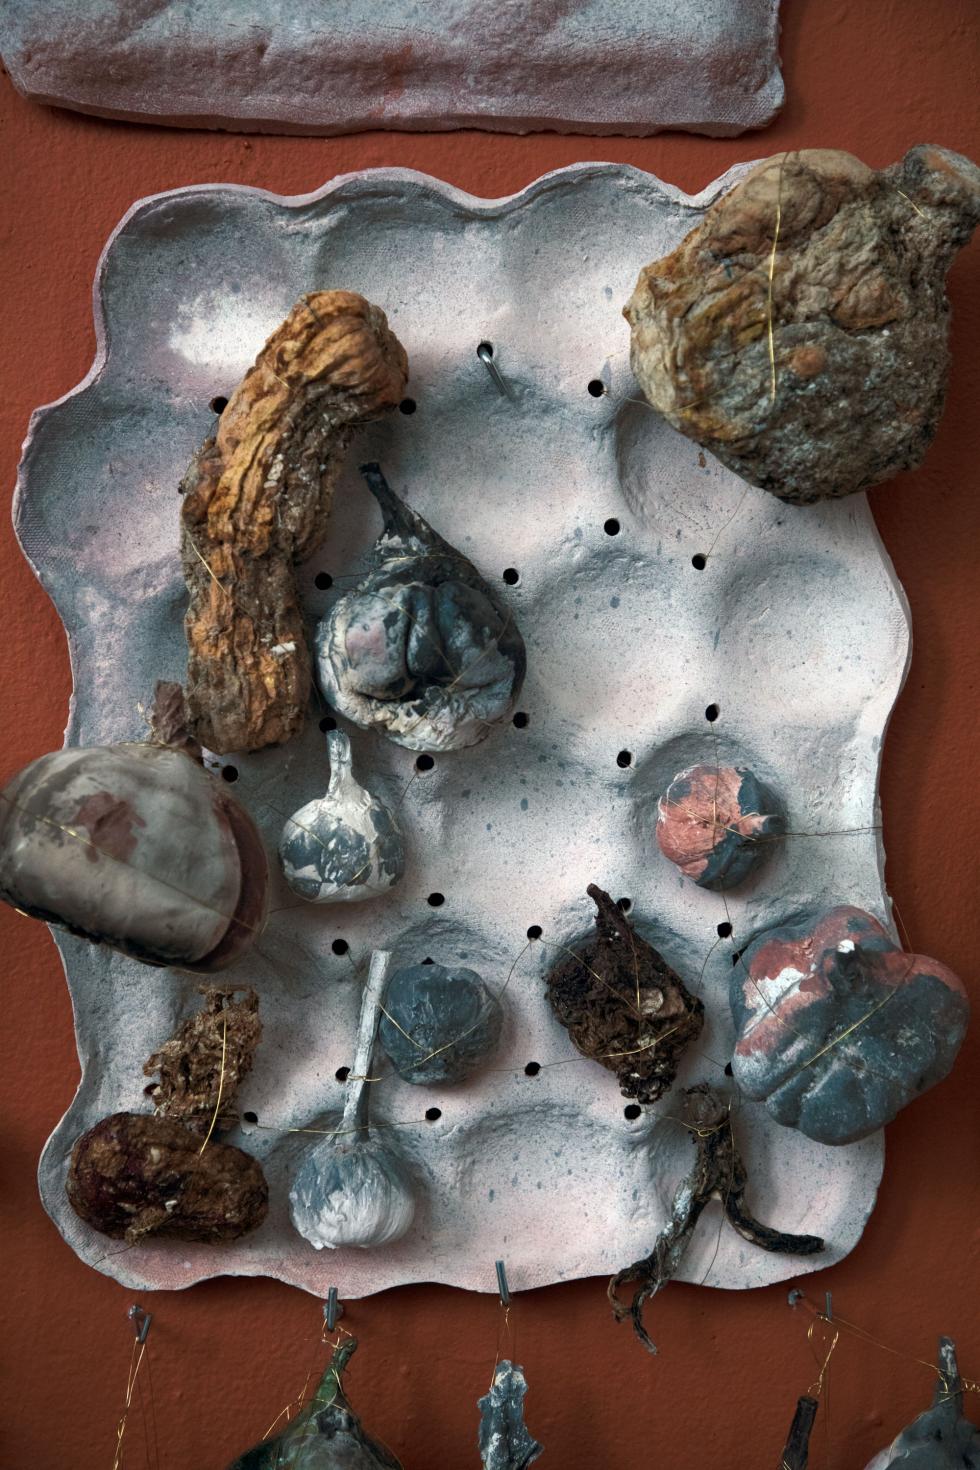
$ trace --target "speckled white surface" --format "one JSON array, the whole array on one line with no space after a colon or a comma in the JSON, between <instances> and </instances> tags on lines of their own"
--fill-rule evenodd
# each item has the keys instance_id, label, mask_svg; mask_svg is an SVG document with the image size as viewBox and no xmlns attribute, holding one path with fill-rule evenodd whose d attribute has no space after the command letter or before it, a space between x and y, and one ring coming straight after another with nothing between
<instances>
[{"instance_id":1,"label":"speckled white surface","mask_svg":"<svg viewBox=\"0 0 980 1470\"><path fill-rule=\"evenodd\" d=\"M783 102L778 52L778 0L536 0L368 0L165 0L4 0L3 60L17 89L35 100L133 120L243 130L331 134L381 128L437 130L472 126L518 133L545 130L646 135L668 127L725 136L768 123Z\"/></svg>"},{"instance_id":2,"label":"speckled white surface","mask_svg":"<svg viewBox=\"0 0 980 1470\"><path fill-rule=\"evenodd\" d=\"M303 290L353 287L383 306L409 354L414 415L395 414L356 444L324 549L301 574L311 624L346 583L318 592L314 575L351 576L381 524L355 465L378 458L395 489L470 557L513 609L527 644L526 729L507 724L478 747L442 756L412 783L413 753L352 729L355 769L400 810L409 870L389 896L361 905L291 907L276 915L239 975L261 990L265 1037L239 1103L260 1116L246 1144L263 1159L273 1193L269 1219L259 1232L228 1248L150 1244L127 1250L78 1222L62 1191L72 1141L104 1113L143 1105L141 1063L193 1004L195 982L61 938L75 1009L84 1080L42 1156L44 1204L81 1258L132 1286L177 1287L220 1272L273 1275L323 1295L331 1283L349 1297L420 1279L491 1291L494 1259L505 1257L513 1290L617 1268L649 1250L692 1149L670 1096L630 1122L611 1073L579 1058L542 998L551 950L524 937L536 923L550 942L572 942L591 926L590 880L632 900L635 922L692 985L704 971L705 1036L686 1057L681 1080L725 1083L732 941L717 942L717 925L731 915L737 944L806 908L848 901L887 919L875 788L883 734L910 647L906 607L862 495L801 510L745 486L638 402L621 310L642 263L674 247L731 175L692 200L640 171L597 163L549 174L512 199L485 202L405 170L346 176L311 197L285 199L231 185L182 190L135 204L108 245L96 282L99 357L84 383L33 418L17 503L18 534L68 627L76 684L68 739L86 744L134 737L154 678L182 676L184 591L177 560L177 480L212 423L209 398L226 393ZM421 1185L414 1228L390 1250L317 1255L289 1226L286 1191L307 1137L285 1133L340 1105L336 1069L351 1064L358 997L351 959L332 953L341 938L360 962L377 945L392 950L394 967L427 958L470 966L498 987L513 969L502 1046L485 1070L459 1088L421 1089L392 1078L377 1086L372 1116L393 1122ZM763 1107L745 1103L736 1121L757 1214L782 1230L825 1235L828 1254L803 1261L760 1253L706 1214L681 1273L683 1279L745 1288L821 1267L853 1247L872 1206L883 1163L881 1135L844 1149L823 1148L770 1122ZM656 799L678 769L716 757L747 764L785 799L792 833L863 828L850 836L788 838L749 884L723 897L697 888L662 858L655 842ZM315 719L292 746L236 759L238 787L273 849L285 816L324 787L323 741ZM475 350L486 339L512 391L501 396ZM282 882L272 907L298 902ZM565 1063L526 1077L526 1062Z\"/></svg>"}]
</instances>

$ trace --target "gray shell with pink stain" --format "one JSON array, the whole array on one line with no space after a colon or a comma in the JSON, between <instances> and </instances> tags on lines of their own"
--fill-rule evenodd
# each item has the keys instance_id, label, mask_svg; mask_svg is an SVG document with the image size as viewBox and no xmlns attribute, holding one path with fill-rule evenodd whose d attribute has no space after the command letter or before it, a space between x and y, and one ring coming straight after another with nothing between
<instances>
[{"instance_id":1,"label":"gray shell with pink stain","mask_svg":"<svg viewBox=\"0 0 980 1470\"><path fill-rule=\"evenodd\" d=\"M815 920L772 930L753 943L733 972L730 999L737 1034L732 1066L739 1086L753 1099L762 1100L775 1120L824 1144L839 1145L858 1141L893 1119L900 1109L949 1073L962 1042L969 1017L969 1004L961 981L940 962L903 952L874 917L856 908L841 905Z\"/></svg>"}]
</instances>

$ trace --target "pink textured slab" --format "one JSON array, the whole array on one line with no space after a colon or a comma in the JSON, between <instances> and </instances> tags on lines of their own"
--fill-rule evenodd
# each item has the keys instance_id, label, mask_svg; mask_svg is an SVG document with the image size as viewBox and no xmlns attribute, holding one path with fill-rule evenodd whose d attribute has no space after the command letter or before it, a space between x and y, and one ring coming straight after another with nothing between
<instances>
[{"instance_id":1,"label":"pink textured slab","mask_svg":"<svg viewBox=\"0 0 980 1470\"><path fill-rule=\"evenodd\" d=\"M685 1056L680 1085L707 1080L724 1089L733 1036L728 997L734 947L809 907L852 901L887 922L876 790L882 735L905 669L909 639L904 601L862 495L796 509L746 485L664 424L643 402L629 368L629 333L621 312L642 262L673 249L733 174L693 198L634 168L588 163L547 175L513 198L482 201L421 174L388 169L347 176L304 198L216 184L159 195L135 204L107 246L97 276L98 361L77 390L33 416L17 501L18 534L68 628L75 682L69 742L92 745L145 733L140 709L157 677L181 678L185 667L176 484L214 421L208 400L227 393L304 290L354 287L382 306L409 355L414 413L396 413L360 436L337 494L324 550L300 570L303 604L312 623L342 594L381 526L355 465L377 459L400 494L470 558L513 610L529 650L521 727L508 722L477 747L444 755L415 779L415 754L367 731L350 730L355 768L398 811L408 854L404 882L369 904L305 906L279 881L262 941L232 976L259 989L265 1034L239 1104L260 1118L245 1140L269 1175L273 1206L263 1228L230 1248L151 1244L128 1250L83 1226L64 1199L66 1160L77 1135L113 1110L143 1107L141 1064L196 1004L194 977L151 969L62 935L82 1066L80 1091L47 1145L39 1173L44 1204L81 1258L133 1286L176 1287L222 1272L275 1276L323 1295L332 1283L351 1296L423 1279L491 1291L494 1259L505 1256L513 1289L614 1270L649 1250L694 1152L671 1095L633 1119L610 1072L578 1057L547 1005L543 980L560 944L574 944L593 924L590 881L631 900L635 924L706 1002L706 1031ZM371 1095L378 1121L392 1125L421 1185L411 1232L387 1250L318 1253L292 1230L286 1197L311 1125L342 1101L337 1070L351 1064L360 993L352 964L382 946L397 967L429 958L473 969L506 994L504 1036L490 1063L460 1087L414 1087L390 1077ZM761 1285L841 1258L859 1239L882 1171L882 1136L830 1150L774 1123L763 1105L744 1101L736 1121L756 1212L780 1230L825 1236L828 1253L804 1261L762 1253L706 1213L680 1273L725 1288ZM674 774L702 759L747 765L785 801L790 832L847 829L848 836L778 843L756 880L724 896L696 887L663 858L656 843L657 799ZM326 745L315 720L287 747L228 759L271 852L287 815L325 787ZM509 392L500 394L476 351L486 339Z\"/></svg>"},{"instance_id":2,"label":"pink textured slab","mask_svg":"<svg viewBox=\"0 0 980 1470\"><path fill-rule=\"evenodd\" d=\"M668 127L725 136L768 123L784 100L778 53L778 0L520 0L319 0L83 0L6 0L2 59L19 91L36 100L114 117L241 130L332 134L379 128L434 130L473 126L518 133L544 130L648 134Z\"/></svg>"}]
</instances>

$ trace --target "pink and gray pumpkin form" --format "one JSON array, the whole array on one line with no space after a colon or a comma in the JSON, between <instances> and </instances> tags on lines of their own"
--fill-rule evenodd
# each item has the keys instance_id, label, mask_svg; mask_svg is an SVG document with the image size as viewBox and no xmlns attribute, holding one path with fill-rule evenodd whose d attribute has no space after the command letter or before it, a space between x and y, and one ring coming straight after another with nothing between
<instances>
[{"instance_id":1,"label":"pink and gray pumpkin form","mask_svg":"<svg viewBox=\"0 0 980 1470\"><path fill-rule=\"evenodd\" d=\"M732 975L730 1001L737 1036L732 1063L736 1082L749 1097L764 1102L773 1119L827 1145L844 1145L864 1138L895 1117L901 1108L948 1075L966 1032L970 1006L962 983L944 964L902 951L875 917L855 907L843 906L826 911L817 919L768 931L748 948Z\"/></svg>"},{"instance_id":2,"label":"pink and gray pumpkin form","mask_svg":"<svg viewBox=\"0 0 980 1470\"><path fill-rule=\"evenodd\" d=\"M777 798L748 768L701 763L677 774L659 800L656 834L661 853L687 877L703 888L718 891L731 889L747 879L767 853L767 841L783 834L785 823Z\"/></svg>"}]
</instances>

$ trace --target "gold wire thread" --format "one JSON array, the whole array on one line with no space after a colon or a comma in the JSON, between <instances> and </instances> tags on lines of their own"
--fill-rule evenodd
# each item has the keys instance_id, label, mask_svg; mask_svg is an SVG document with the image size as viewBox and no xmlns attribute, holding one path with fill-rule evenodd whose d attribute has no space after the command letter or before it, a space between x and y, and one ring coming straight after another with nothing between
<instances>
[{"instance_id":1,"label":"gold wire thread","mask_svg":"<svg viewBox=\"0 0 980 1470\"><path fill-rule=\"evenodd\" d=\"M122 1450L129 1412L131 1408L134 1391L146 1350L146 1340L141 1343L134 1337L131 1352L122 1414L117 1424L117 1437L112 1470L122 1470Z\"/></svg>"},{"instance_id":2,"label":"gold wire thread","mask_svg":"<svg viewBox=\"0 0 980 1470\"><path fill-rule=\"evenodd\" d=\"M203 1154L212 1136L219 1116L224 1087L227 1046L227 1014L223 1019L221 1065L217 1097L214 1112L205 1138L199 1151L199 1157Z\"/></svg>"}]
</instances>

